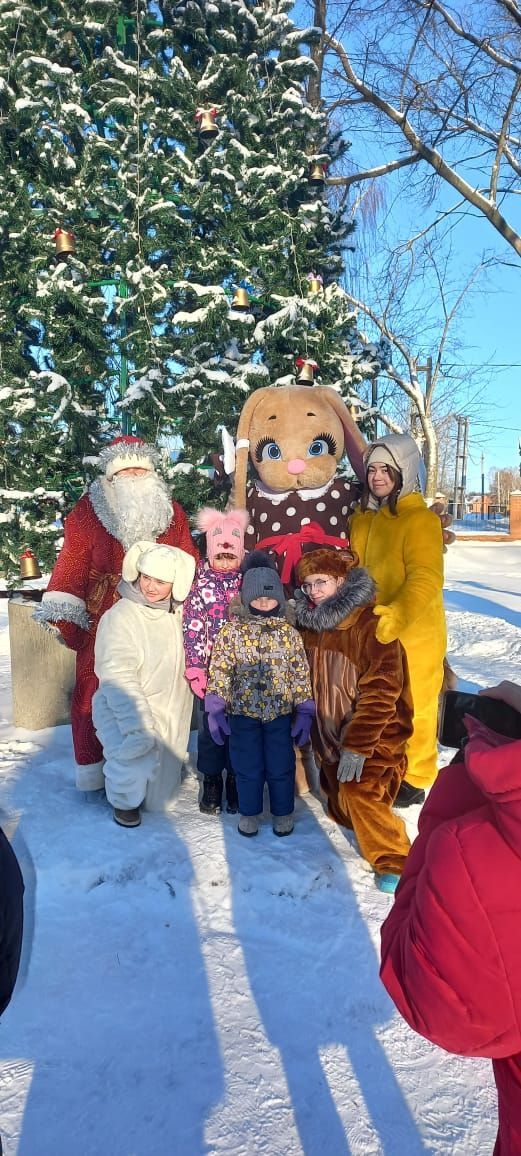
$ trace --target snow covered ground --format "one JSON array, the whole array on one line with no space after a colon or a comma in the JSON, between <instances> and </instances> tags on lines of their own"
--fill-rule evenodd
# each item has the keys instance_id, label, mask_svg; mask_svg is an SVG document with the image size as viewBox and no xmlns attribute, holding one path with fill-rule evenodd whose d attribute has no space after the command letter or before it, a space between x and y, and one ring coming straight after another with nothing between
<instances>
[{"instance_id":1,"label":"snow covered ground","mask_svg":"<svg viewBox=\"0 0 521 1156\"><path fill-rule=\"evenodd\" d=\"M69 728L31 733L14 729L10 721L7 607L2 603L0 645L0 820L13 841L25 873L27 930L20 983L0 1026L0 1127L7 1156L318 1156L417 1156L423 1153L484 1156L492 1151L496 1126L495 1095L488 1062L453 1058L417 1038L399 1019L378 980L379 926L393 900L380 894L345 834L328 822L317 800L309 796L297 802L297 827L291 839L276 839L267 820L258 838L249 842L236 835L236 817L203 818L197 810L198 781L189 775L169 814L144 816L141 829L126 831L114 825L106 803L88 804L74 790ZM447 604L452 662L466 688L521 676L521 544L457 543L447 554ZM416 814L407 817L413 834Z\"/></svg>"}]
</instances>

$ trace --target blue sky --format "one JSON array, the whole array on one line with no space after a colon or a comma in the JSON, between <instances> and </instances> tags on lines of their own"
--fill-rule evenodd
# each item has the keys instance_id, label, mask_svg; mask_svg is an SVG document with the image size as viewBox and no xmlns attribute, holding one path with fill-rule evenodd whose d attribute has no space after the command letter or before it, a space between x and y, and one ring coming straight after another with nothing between
<instances>
[{"instance_id":1,"label":"blue sky","mask_svg":"<svg viewBox=\"0 0 521 1156\"><path fill-rule=\"evenodd\" d=\"M518 443L521 436L521 355L519 309L521 282L521 264L514 251L485 219L469 214L452 232L452 261L454 269L469 270L478 263L483 252L494 257L496 263L479 281L455 323L458 339L461 343L459 362L471 368L482 366L480 384L484 386L478 405L472 407L469 423L469 459L467 477L468 489L481 489L481 456L483 452L486 481L491 468L518 467L520 463ZM517 208L512 199L505 213L515 228ZM465 414L465 407L460 403L457 411Z\"/></svg>"},{"instance_id":2,"label":"blue sky","mask_svg":"<svg viewBox=\"0 0 521 1156\"><path fill-rule=\"evenodd\" d=\"M485 385L478 403L471 407L469 417L469 458L467 474L468 489L481 488L481 456L483 452L485 478L494 467L520 467L518 443L521 436L521 353L519 311L521 264L514 251L486 219L468 212L450 220L456 225L451 230L452 267L455 283L461 276L461 284L484 252L497 259L497 266L480 281L478 287L467 300L454 325L460 347L456 357L448 356L447 361L476 369L480 387ZM407 196L409 178L402 173L385 178L384 205L377 228L386 221L394 234L406 239L432 219L437 207L449 208L457 198L452 190L440 183L435 196L435 204L423 209L417 200ZM356 169L371 167L403 152L403 140L383 131L383 135L369 127L360 106L354 105L347 134L352 143L350 157ZM502 210L515 229L521 233L520 198L513 196ZM311 0L297 0L293 15L302 28L312 21ZM456 412L465 414L465 403L461 395L453 400ZM357 214L358 235L363 227L361 219ZM354 197L360 188L354 187Z\"/></svg>"}]
</instances>

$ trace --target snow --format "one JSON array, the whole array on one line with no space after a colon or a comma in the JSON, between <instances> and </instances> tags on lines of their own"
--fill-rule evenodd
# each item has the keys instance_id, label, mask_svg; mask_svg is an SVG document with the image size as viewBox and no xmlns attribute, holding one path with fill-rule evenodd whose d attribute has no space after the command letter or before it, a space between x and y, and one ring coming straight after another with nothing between
<instances>
[{"instance_id":1,"label":"snow","mask_svg":"<svg viewBox=\"0 0 521 1156\"><path fill-rule=\"evenodd\" d=\"M346 834L328 822L316 797L298 799L296 830L289 840L274 838L267 816L255 841L238 837L236 816L204 817L197 810L198 783L190 769L174 804L165 815L145 814L139 830L118 829L105 802L88 803L74 789L70 730L65 726L33 733L12 727L6 600L0 600L0 752L3 825L20 856L26 881L26 935L20 979L11 1005L2 1018L0 1127L7 1156L227 1156L448 1156L491 1153L496 1129L495 1095L489 1062L450 1057L413 1034L397 1016L378 978L379 926L393 900L379 893ZM446 555L449 656L464 686L486 685L505 677L521 680L521 543L457 542ZM406 816L413 834L417 808Z\"/></svg>"}]
</instances>

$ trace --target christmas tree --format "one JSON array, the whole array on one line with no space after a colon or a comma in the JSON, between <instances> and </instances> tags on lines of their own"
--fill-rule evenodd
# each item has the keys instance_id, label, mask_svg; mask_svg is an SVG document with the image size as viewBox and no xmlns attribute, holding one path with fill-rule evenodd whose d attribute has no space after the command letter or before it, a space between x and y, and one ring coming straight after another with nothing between
<instances>
[{"instance_id":1,"label":"christmas tree","mask_svg":"<svg viewBox=\"0 0 521 1156\"><path fill-rule=\"evenodd\" d=\"M209 495L208 468L220 446L219 425L233 429L248 392L259 385L287 383L294 375L297 355L316 360L321 380L351 397L358 381L378 368L378 350L364 345L340 287L342 256L352 224L328 206L325 177L347 146L330 128L322 111L309 105L305 88L314 68L308 52L316 32L294 28L285 0L252 3L236 0L106 4L102 0L36 1L32 5L0 10L0 159L4 179L0 217L0 303L3 340L0 373L3 442L0 516L4 523L0 565L5 574L29 545L46 565L52 563L55 510L71 502L86 475L83 463L119 425L169 445L174 435L182 445L182 459L174 468L176 494L191 510Z\"/></svg>"}]
</instances>

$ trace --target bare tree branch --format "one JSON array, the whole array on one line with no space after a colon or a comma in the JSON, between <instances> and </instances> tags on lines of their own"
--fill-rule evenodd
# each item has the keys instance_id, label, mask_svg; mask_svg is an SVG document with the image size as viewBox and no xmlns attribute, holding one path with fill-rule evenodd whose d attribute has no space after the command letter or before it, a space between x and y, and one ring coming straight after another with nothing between
<instances>
[{"instance_id":1,"label":"bare tree branch","mask_svg":"<svg viewBox=\"0 0 521 1156\"><path fill-rule=\"evenodd\" d=\"M348 83L364 98L367 103L378 110L389 121L398 127L406 139L412 151L428 163L434 171L482 214L515 251L521 258L521 237L500 212L494 203L473 186L444 159L437 149L433 148L417 133L407 115L395 107L355 73L347 52L339 42L327 33L323 36L325 43L336 55L341 64Z\"/></svg>"},{"instance_id":2,"label":"bare tree branch","mask_svg":"<svg viewBox=\"0 0 521 1156\"><path fill-rule=\"evenodd\" d=\"M417 163L419 158L417 154L412 155L390 161L383 164L372 169L350 174L345 176L335 176L326 178L328 186L342 186L349 187L354 184L359 183L379 177L397 170L404 167Z\"/></svg>"},{"instance_id":3,"label":"bare tree branch","mask_svg":"<svg viewBox=\"0 0 521 1156\"><path fill-rule=\"evenodd\" d=\"M505 151L508 128L514 107L521 88L521 75L518 75L515 80L509 100L503 118L497 146L496 154L492 168L490 187L490 198L495 204L497 200L497 187L501 158Z\"/></svg>"},{"instance_id":4,"label":"bare tree branch","mask_svg":"<svg viewBox=\"0 0 521 1156\"><path fill-rule=\"evenodd\" d=\"M498 0L499 4L505 9L506 9L520 27L521 25L521 12L515 0Z\"/></svg>"},{"instance_id":5,"label":"bare tree branch","mask_svg":"<svg viewBox=\"0 0 521 1156\"><path fill-rule=\"evenodd\" d=\"M497 64L516 73L521 71L520 66L510 58L506 57L493 48L488 39L475 36L469 29L465 29L448 11L438 0L415 0L417 7L437 12L456 35L472 44ZM511 0L497 0L502 6L510 8Z\"/></svg>"}]
</instances>

